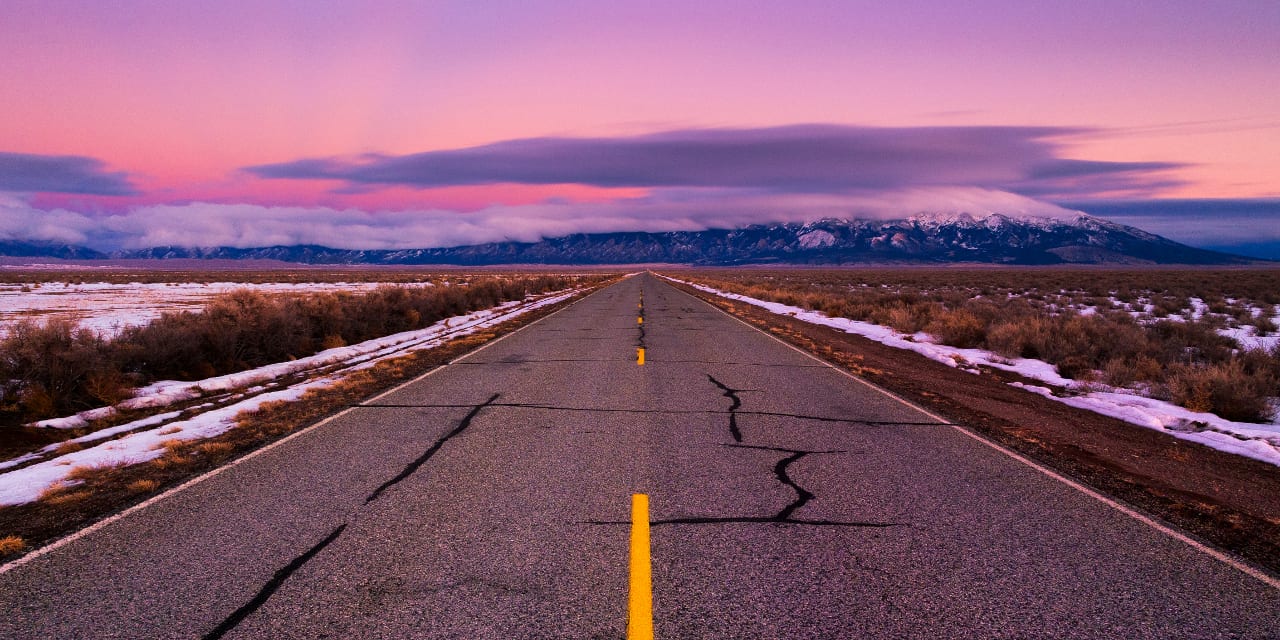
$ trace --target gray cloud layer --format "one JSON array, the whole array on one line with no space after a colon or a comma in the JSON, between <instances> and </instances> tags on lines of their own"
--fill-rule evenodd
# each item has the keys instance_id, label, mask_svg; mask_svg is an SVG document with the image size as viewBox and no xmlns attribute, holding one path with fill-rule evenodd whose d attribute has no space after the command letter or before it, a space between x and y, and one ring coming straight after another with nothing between
<instances>
[{"instance_id":1,"label":"gray cloud layer","mask_svg":"<svg viewBox=\"0 0 1280 640\"><path fill-rule=\"evenodd\" d=\"M106 172L104 163L96 159L78 156L55 156L0 152L0 191L25 192L48 192L101 195L134 195L138 193L129 182L126 172Z\"/></svg>"},{"instance_id":2,"label":"gray cloud layer","mask_svg":"<svg viewBox=\"0 0 1280 640\"><path fill-rule=\"evenodd\" d=\"M548 184L573 183L607 187L702 187L763 189L775 192L839 192L949 186L1001 189L1031 195L1069 197L1121 192L1144 193L1173 183L1157 174L1180 165L1156 162L1104 162L1060 158L1054 138L1089 132L1085 129L1054 127L922 127L884 128L831 125L795 125L752 129L691 129L615 138L575 138L553 137L510 140L481 146L397 156L371 155L355 159L311 158L244 168L251 174L265 178L343 180L352 188L374 185L430 187L500 183Z\"/></svg>"},{"instance_id":3,"label":"gray cloud layer","mask_svg":"<svg viewBox=\"0 0 1280 640\"><path fill-rule=\"evenodd\" d=\"M394 249L439 247L501 241L531 241L577 233L695 230L740 227L758 223L804 221L825 217L900 218L920 212L984 214L995 212L1040 218L1076 215L1056 206L1005 192L976 189L918 189L870 195L794 194L762 194L753 190L698 189L666 189L646 198L603 203L551 203L493 207L466 213L443 210L372 212L348 209L201 203L144 206L115 215L89 215L63 210L36 210L19 198L0 198L0 238L81 244L102 250L164 246L229 246L246 248L279 245L315 244L348 249Z\"/></svg>"}]
</instances>

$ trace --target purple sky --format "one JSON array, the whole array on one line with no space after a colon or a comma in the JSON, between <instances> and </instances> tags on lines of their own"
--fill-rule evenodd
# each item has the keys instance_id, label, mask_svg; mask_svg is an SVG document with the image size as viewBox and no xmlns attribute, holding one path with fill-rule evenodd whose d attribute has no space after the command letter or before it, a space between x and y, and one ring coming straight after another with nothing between
<instances>
[{"instance_id":1,"label":"purple sky","mask_svg":"<svg viewBox=\"0 0 1280 640\"><path fill-rule=\"evenodd\" d=\"M1280 199L1280 2L1072 2L632 2L74 2L11 0L0 6L0 103L0 237L73 237L104 248L168 237L210 245L282 238L251 220L333 220L328 240L441 242L496 235L481 220L528 221L521 234L588 226L593 212L639 229L731 219L739 223L840 213L885 215L896 205L935 209L1006 206L1022 197L1077 204L1109 200ZM1216 213L1171 206L1178 231L1199 219L1212 236ZM1280 221L1250 214L1246 226L1280 243ZM353 220L377 233L351 234ZM1160 233L1162 217L1141 218Z\"/></svg>"}]
</instances>

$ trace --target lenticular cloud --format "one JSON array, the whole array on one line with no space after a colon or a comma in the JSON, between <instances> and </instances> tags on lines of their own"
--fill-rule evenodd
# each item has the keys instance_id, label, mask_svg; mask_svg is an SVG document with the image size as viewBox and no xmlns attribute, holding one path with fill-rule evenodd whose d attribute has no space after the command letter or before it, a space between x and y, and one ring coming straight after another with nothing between
<instances>
[{"instance_id":1,"label":"lenticular cloud","mask_svg":"<svg viewBox=\"0 0 1280 640\"><path fill-rule=\"evenodd\" d=\"M1060 127L868 127L811 124L749 129L688 129L625 137L595 138L548 137L507 140L486 145L397 156L369 155L356 158L309 158L245 168L247 172L266 179L343 180L350 186L393 185L423 188L500 183L535 184L581 184L604 187L764 189L775 192L838 192L955 186L1003 189L1025 194L1070 195L1106 191L1140 190L1169 184L1156 174L1179 165L1168 163L1104 162L1061 158L1055 139L1089 132L1085 129Z\"/></svg>"}]
</instances>

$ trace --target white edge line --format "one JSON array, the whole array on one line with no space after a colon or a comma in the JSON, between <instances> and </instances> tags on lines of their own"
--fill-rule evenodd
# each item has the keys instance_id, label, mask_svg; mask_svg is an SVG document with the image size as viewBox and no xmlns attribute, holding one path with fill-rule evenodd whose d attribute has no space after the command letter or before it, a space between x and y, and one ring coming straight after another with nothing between
<instances>
[{"instance_id":1,"label":"white edge line","mask_svg":"<svg viewBox=\"0 0 1280 640\"><path fill-rule=\"evenodd\" d=\"M0 575L24 565L140 511L161 500L212 478L240 464L253 459L344 416L356 407L352 406L311 425L294 432L289 435L266 446L252 451L242 457L197 476L131 507L30 552L23 556L0 566ZM550 314L484 344L458 357L364 401L373 402L420 381L525 329L570 308L602 288L598 288Z\"/></svg>"},{"instance_id":2,"label":"white edge line","mask_svg":"<svg viewBox=\"0 0 1280 640\"><path fill-rule=\"evenodd\" d=\"M1280 579L1269 574L1228 553L1196 539L1174 528L1047 467L965 428L941 417L907 400L807 351L755 326L713 304L711 306L727 316L752 329L809 358L821 363L843 375L860 383L921 413L1047 476L1079 491L1148 526L1246 574L1255 578L1276 589L1280 589ZM688 296L697 299L693 294L672 287ZM668 280L667 276L659 276Z\"/></svg>"}]
</instances>

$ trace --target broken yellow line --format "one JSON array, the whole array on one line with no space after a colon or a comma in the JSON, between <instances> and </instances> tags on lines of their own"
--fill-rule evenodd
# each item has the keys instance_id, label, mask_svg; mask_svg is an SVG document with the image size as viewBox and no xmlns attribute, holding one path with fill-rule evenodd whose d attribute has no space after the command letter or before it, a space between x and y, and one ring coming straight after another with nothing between
<instances>
[{"instance_id":1,"label":"broken yellow line","mask_svg":"<svg viewBox=\"0 0 1280 640\"><path fill-rule=\"evenodd\" d=\"M647 494L632 494L632 524L630 544L630 578L629 611L627 636L628 640L650 640L654 638L652 614L652 586L651 573L648 498Z\"/></svg>"},{"instance_id":2,"label":"broken yellow line","mask_svg":"<svg viewBox=\"0 0 1280 640\"><path fill-rule=\"evenodd\" d=\"M645 348L637 348L637 364L643 367L645 360Z\"/></svg>"}]
</instances>

